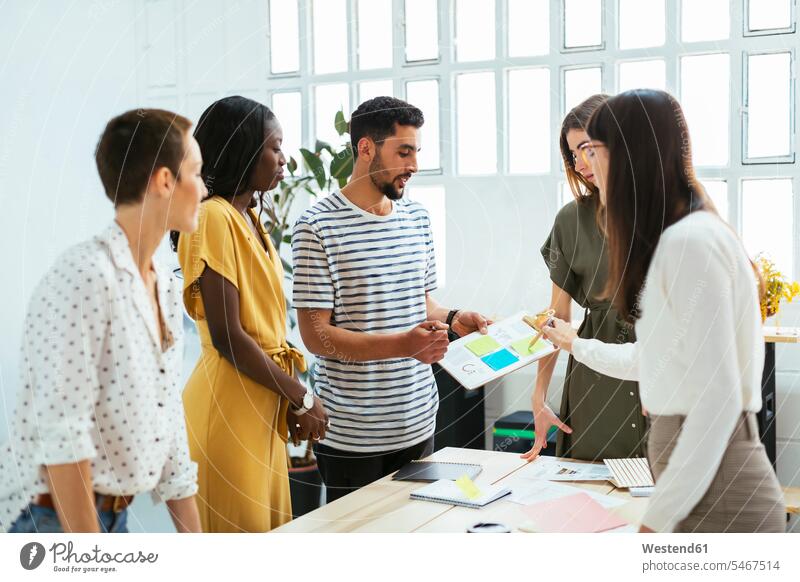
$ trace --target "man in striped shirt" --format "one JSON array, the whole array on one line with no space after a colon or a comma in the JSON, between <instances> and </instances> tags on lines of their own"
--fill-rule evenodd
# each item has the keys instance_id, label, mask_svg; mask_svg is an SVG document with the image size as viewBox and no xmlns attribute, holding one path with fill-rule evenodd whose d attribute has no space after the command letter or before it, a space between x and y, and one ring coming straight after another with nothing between
<instances>
[{"instance_id":1,"label":"man in striped shirt","mask_svg":"<svg viewBox=\"0 0 800 582\"><path fill-rule=\"evenodd\" d=\"M343 189L318 202L301 216L293 230L294 287L293 297L305 346L319 357L315 386L329 413L330 427L323 443L314 448L330 502L432 452L438 394L430 364L439 361L447 351L449 328L460 335L479 329L485 333L488 320L475 312L460 312L440 307L429 295L436 287L436 269L429 215L421 205L402 197L406 183L417 170L418 132L424 121L421 110L392 97L379 97L362 103L351 116L350 133L355 160L352 178Z\"/></svg>"}]
</instances>

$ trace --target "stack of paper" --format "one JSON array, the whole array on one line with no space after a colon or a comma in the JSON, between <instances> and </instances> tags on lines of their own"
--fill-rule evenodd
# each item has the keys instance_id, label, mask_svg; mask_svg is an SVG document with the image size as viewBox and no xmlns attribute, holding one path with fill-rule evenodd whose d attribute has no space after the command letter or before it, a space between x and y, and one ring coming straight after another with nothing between
<instances>
[{"instance_id":1,"label":"stack of paper","mask_svg":"<svg viewBox=\"0 0 800 582\"><path fill-rule=\"evenodd\" d=\"M527 506L523 510L530 519L523 529L539 532L568 533L587 533L600 532L626 526L627 522L609 512L584 492L550 500Z\"/></svg>"}]
</instances>

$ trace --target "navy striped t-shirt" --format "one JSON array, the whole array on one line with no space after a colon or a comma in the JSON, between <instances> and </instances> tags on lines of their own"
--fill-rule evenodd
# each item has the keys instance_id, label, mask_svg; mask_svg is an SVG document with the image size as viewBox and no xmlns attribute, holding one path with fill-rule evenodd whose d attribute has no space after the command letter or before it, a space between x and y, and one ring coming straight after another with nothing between
<instances>
[{"instance_id":1,"label":"navy striped t-shirt","mask_svg":"<svg viewBox=\"0 0 800 582\"><path fill-rule=\"evenodd\" d=\"M331 310L331 324L347 330L379 334L403 332L426 320L426 292L436 289L436 271L429 213L418 203L404 199L393 202L392 212L385 216L374 215L357 207L339 191L321 200L303 214L294 226L292 241L294 268L293 302L295 307ZM318 360L314 386L328 412L331 424L323 443L336 449L358 452L373 452L403 449L425 440L434 434L438 394L431 367L412 358L359 362L347 361L333 353Z\"/></svg>"}]
</instances>

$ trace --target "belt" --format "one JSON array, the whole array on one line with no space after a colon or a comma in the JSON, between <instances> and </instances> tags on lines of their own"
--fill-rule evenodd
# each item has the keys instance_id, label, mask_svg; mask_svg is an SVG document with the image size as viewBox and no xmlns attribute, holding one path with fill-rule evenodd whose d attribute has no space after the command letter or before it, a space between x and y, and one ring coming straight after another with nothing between
<instances>
[{"instance_id":1,"label":"belt","mask_svg":"<svg viewBox=\"0 0 800 582\"><path fill-rule=\"evenodd\" d=\"M306 361L301 351L287 345L284 345L276 348L264 349L265 353L283 370L290 376L294 374L295 368L301 372L306 372Z\"/></svg>"},{"instance_id":2,"label":"belt","mask_svg":"<svg viewBox=\"0 0 800 582\"><path fill-rule=\"evenodd\" d=\"M124 496L114 496L95 493L95 504L98 512L105 512L112 511L115 513L120 513L133 503L134 495ZM34 504L43 507L56 510L51 494L40 494L34 499Z\"/></svg>"}]
</instances>

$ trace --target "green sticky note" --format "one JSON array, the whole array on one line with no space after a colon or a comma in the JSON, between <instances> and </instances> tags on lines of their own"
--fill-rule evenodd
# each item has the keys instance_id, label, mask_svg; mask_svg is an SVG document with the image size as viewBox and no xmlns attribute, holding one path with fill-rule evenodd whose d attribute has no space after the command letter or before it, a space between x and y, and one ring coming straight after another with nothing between
<instances>
[{"instance_id":1,"label":"green sticky note","mask_svg":"<svg viewBox=\"0 0 800 582\"><path fill-rule=\"evenodd\" d=\"M547 343L540 338L533 347L529 347L529 345L534 336L530 336L512 343L511 346L517 354L523 357L535 354L536 353L547 347Z\"/></svg>"},{"instance_id":2,"label":"green sticky note","mask_svg":"<svg viewBox=\"0 0 800 582\"><path fill-rule=\"evenodd\" d=\"M454 481L456 484L466 497L471 500L480 497L481 493L479 489L466 473Z\"/></svg>"},{"instance_id":3,"label":"green sticky note","mask_svg":"<svg viewBox=\"0 0 800 582\"><path fill-rule=\"evenodd\" d=\"M479 357L483 356L496 350L502 346L493 338L489 336L483 336L464 345L465 347Z\"/></svg>"}]
</instances>

